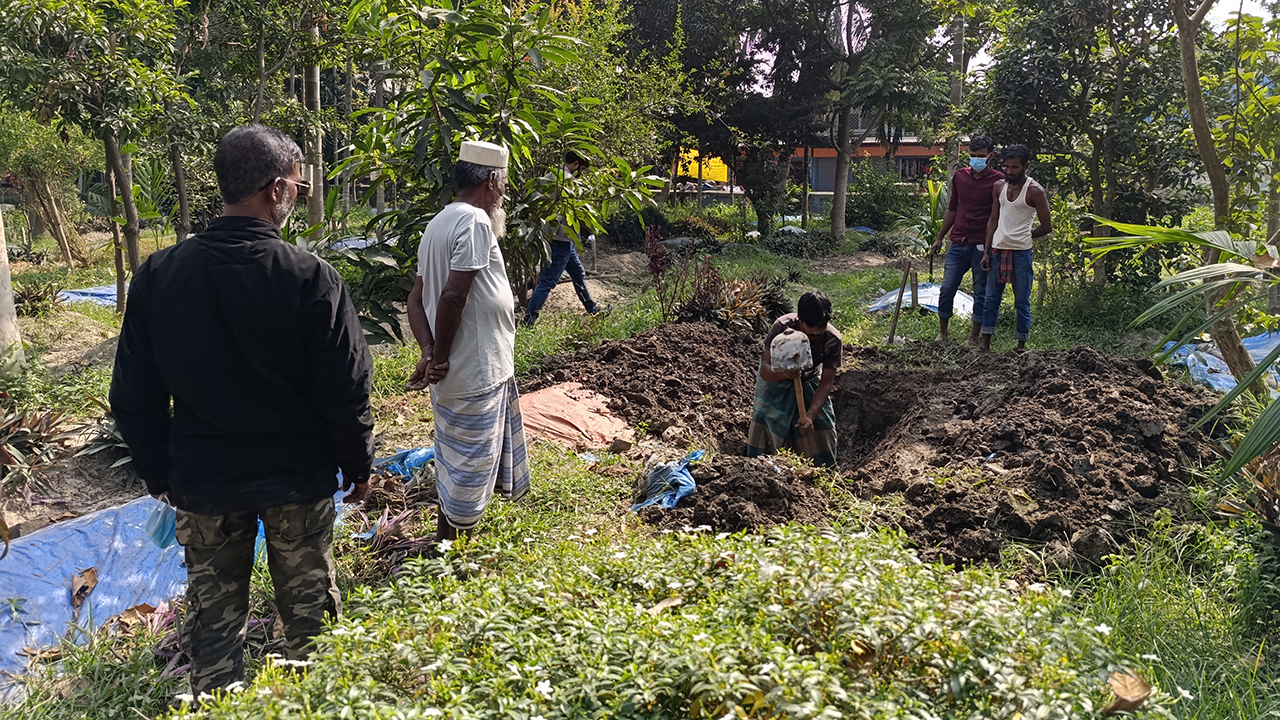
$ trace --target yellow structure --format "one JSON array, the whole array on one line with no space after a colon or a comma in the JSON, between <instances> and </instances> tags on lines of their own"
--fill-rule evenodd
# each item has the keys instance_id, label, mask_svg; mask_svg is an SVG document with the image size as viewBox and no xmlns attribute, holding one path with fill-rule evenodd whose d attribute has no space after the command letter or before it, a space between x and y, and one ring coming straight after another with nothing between
<instances>
[{"instance_id":1,"label":"yellow structure","mask_svg":"<svg viewBox=\"0 0 1280 720\"><path fill-rule=\"evenodd\" d=\"M728 183L728 167L720 158L709 156L701 160L702 180L724 183ZM699 153L695 150L686 150L681 153L679 174L688 176L695 179L699 177Z\"/></svg>"}]
</instances>

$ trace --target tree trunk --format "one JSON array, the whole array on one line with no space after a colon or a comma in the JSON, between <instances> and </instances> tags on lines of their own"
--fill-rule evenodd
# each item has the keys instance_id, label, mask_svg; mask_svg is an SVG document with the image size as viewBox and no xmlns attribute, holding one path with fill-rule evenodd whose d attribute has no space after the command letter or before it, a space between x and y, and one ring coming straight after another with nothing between
<instances>
[{"instance_id":1,"label":"tree trunk","mask_svg":"<svg viewBox=\"0 0 1280 720\"><path fill-rule=\"evenodd\" d=\"M965 28L964 16L960 14L953 19L951 31L953 47L952 56L952 64L949 81L950 85L949 100L952 112L958 115L963 101L963 87L965 68L964 54ZM958 132L953 132L952 137L948 140L946 148L947 156L946 163L947 179L961 165L960 138Z\"/></svg>"},{"instance_id":2,"label":"tree trunk","mask_svg":"<svg viewBox=\"0 0 1280 720\"><path fill-rule=\"evenodd\" d=\"M1101 150L1100 144L1096 139L1091 137L1091 141L1095 149L1091 158L1087 164L1090 177L1092 213L1100 217L1110 219L1110 214L1105 209L1105 190L1102 179L1101 164L1099 157ZM1094 261L1093 268L1092 284L1094 293L1099 293L1106 286L1107 274L1105 256L1101 256ZM1097 238L1110 237L1110 230L1108 226L1095 222L1092 227L1092 237Z\"/></svg>"},{"instance_id":3,"label":"tree trunk","mask_svg":"<svg viewBox=\"0 0 1280 720\"><path fill-rule=\"evenodd\" d=\"M178 216L175 228L176 242L181 243L186 239L192 228L188 195L182 158L182 146L175 138L171 138L170 156L175 186L178 209Z\"/></svg>"},{"instance_id":4,"label":"tree trunk","mask_svg":"<svg viewBox=\"0 0 1280 720\"><path fill-rule=\"evenodd\" d=\"M114 132L108 129L103 134L107 166L112 172L123 205L125 221L124 238L130 272L136 273L142 262L140 251L140 225L136 205L133 198L131 173L126 167L124 157L121 152Z\"/></svg>"},{"instance_id":5,"label":"tree trunk","mask_svg":"<svg viewBox=\"0 0 1280 720\"><path fill-rule=\"evenodd\" d=\"M831 215L831 232L837 244L843 242L846 233L845 212L847 197L851 156L850 137L850 125L853 106L847 103L841 105L838 112L837 147L837 153Z\"/></svg>"},{"instance_id":6,"label":"tree trunk","mask_svg":"<svg viewBox=\"0 0 1280 720\"><path fill-rule=\"evenodd\" d=\"M260 0L259 7L261 15L259 19L260 27L257 50L258 70L258 84L253 113L253 123L260 123L265 101L265 95L266 85L268 81L265 58L266 30L266 8L267 0Z\"/></svg>"},{"instance_id":7,"label":"tree trunk","mask_svg":"<svg viewBox=\"0 0 1280 720\"><path fill-rule=\"evenodd\" d=\"M1211 185L1216 228L1227 228L1230 223L1230 203L1229 188L1224 166L1217 152L1209 125L1196 58L1196 42L1200 26L1215 0L1204 0L1192 15L1188 15L1183 0L1169 0L1177 26L1182 78L1184 83L1187 104L1197 148L1202 159ZM1255 363L1244 347L1233 316L1211 325L1210 333L1217 345L1224 361L1238 381L1254 369ZM1206 302L1207 311L1212 315L1217 307L1227 295L1227 289L1207 293ZM1269 397L1263 382L1257 382L1249 389L1259 398ZM1220 261L1220 251L1213 249L1206 254L1204 264L1214 264Z\"/></svg>"},{"instance_id":8,"label":"tree trunk","mask_svg":"<svg viewBox=\"0 0 1280 720\"><path fill-rule=\"evenodd\" d=\"M111 225L113 240L113 248L116 292L117 296L116 311L122 315L126 308L126 275L124 263L124 252L119 225L113 218ZM112 218L119 217L115 193L111 192L109 201ZM108 189L112 188L114 183L113 174L108 166L106 173Z\"/></svg>"},{"instance_id":9,"label":"tree trunk","mask_svg":"<svg viewBox=\"0 0 1280 720\"><path fill-rule=\"evenodd\" d=\"M312 190L307 199L307 209L308 225L316 227L309 240L318 240L323 234L324 230L320 226L324 221L324 205L325 197L323 159L323 133L320 123L320 60L316 55L306 67L304 91L310 126L307 131L306 142L306 158L310 173L303 178L312 183ZM314 14L308 16L308 30L314 46L320 44L320 30Z\"/></svg>"},{"instance_id":10,"label":"tree trunk","mask_svg":"<svg viewBox=\"0 0 1280 720\"><path fill-rule=\"evenodd\" d=\"M374 105L379 108L384 107L384 82L383 75L384 67L383 63L379 61L373 65L374 85ZM375 202L376 214L379 218L386 211L385 196L385 188L380 181L376 187L375 196ZM378 180L378 176L374 176L374 181Z\"/></svg>"},{"instance_id":11,"label":"tree trunk","mask_svg":"<svg viewBox=\"0 0 1280 720\"><path fill-rule=\"evenodd\" d=\"M9 263L7 257L7 241L3 216L0 211L0 378L13 379L20 375L25 364L25 358L22 343L20 329L18 325Z\"/></svg>"},{"instance_id":12,"label":"tree trunk","mask_svg":"<svg viewBox=\"0 0 1280 720\"><path fill-rule=\"evenodd\" d=\"M807 143L804 149L801 220L801 225L802 229L808 230L810 218L810 176L811 150Z\"/></svg>"},{"instance_id":13,"label":"tree trunk","mask_svg":"<svg viewBox=\"0 0 1280 720\"><path fill-rule=\"evenodd\" d=\"M353 112L353 102L354 66L351 52L349 49L347 56L345 84L344 111L344 116L347 123L351 123L351 116ZM343 220L343 231L345 235L348 231L347 222L347 217L350 212L354 191L352 184L352 175L349 169L344 170L342 178L342 194L341 209ZM341 156L345 160L350 158L350 147L353 143L353 133L349 127L345 135L347 142L347 147L341 151Z\"/></svg>"},{"instance_id":14,"label":"tree trunk","mask_svg":"<svg viewBox=\"0 0 1280 720\"><path fill-rule=\"evenodd\" d=\"M70 245L66 236L62 217L53 197L53 191L48 182L42 177L32 178L28 185L34 196L45 225L59 247L64 262L68 268L74 268L78 264L72 253Z\"/></svg>"}]
</instances>

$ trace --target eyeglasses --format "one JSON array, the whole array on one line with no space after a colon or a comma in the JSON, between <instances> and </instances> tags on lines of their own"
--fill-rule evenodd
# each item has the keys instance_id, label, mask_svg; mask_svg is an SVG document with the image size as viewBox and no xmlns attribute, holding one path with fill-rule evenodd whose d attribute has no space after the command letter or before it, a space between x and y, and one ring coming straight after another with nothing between
<instances>
[{"instance_id":1,"label":"eyeglasses","mask_svg":"<svg viewBox=\"0 0 1280 720\"><path fill-rule=\"evenodd\" d=\"M272 185L278 180L283 180L297 185L297 194L299 198L308 198L312 187L311 182L294 180L286 177L279 177L271 180L259 188L257 192L264 190Z\"/></svg>"}]
</instances>

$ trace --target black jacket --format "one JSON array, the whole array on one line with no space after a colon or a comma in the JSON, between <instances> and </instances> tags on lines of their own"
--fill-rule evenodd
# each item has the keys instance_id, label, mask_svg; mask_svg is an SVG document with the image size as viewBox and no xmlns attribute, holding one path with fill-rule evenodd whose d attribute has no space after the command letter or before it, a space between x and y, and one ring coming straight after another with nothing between
<instances>
[{"instance_id":1,"label":"black jacket","mask_svg":"<svg viewBox=\"0 0 1280 720\"><path fill-rule=\"evenodd\" d=\"M283 241L274 225L249 217L221 217L200 234L148 258L131 283L109 398L119 427L131 450L135 467L153 495L167 490L176 507L203 514L255 511L286 504L318 500L337 491L336 470L353 479L367 478L373 455L373 426L369 397L373 362L343 280L329 264Z\"/></svg>"}]
</instances>

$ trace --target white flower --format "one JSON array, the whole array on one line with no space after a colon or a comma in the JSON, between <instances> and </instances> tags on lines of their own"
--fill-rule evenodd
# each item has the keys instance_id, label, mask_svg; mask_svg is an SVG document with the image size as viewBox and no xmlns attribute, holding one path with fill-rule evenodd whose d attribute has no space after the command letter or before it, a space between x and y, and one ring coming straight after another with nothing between
<instances>
[{"instance_id":1,"label":"white flower","mask_svg":"<svg viewBox=\"0 0 1280 720\"><path fill-rule=\"evenodd\" d=\"M735 720L736 718L735 714L731 711L729 711L719 720Z\"/></svg>"},{"instance_id":2,"label":"white flower","mask_svg":"<svg viewBox=\"0 0 1280 720\"><path fill-rule=\"evenodd\" d=\"M1073 594L1071 590L1060 586L1057 590L1060 595L1065 598L1071 598Z\"/></svg>"},{"instance_id":3,"label":"white flower","mask_svg":"<svg viewBox=\"0 0 1280 720\"><path fill-rule=\"evenodd\" d=\"M523 538L523 543L532 543L536 542L536 539L531 537L527 537Z\"/></svg>"},{"instance_id":4,"label":"white flower","mask_svg":"<svg viewBox=\"0 0 1280 720\"><path fill-rule=\"evenodd\" d=\"M777 614L782 612L782 606L778 604L770 604L764 609L768 612Z\"/></svg>"},{"instance_id":5,"label":"white flower","mask_svg":"<svg viewBox=\"0 0 1280 720\"><path fill-rule=\"evenodd\" d=\"M424 711L424 715L431 717L440 716L444 715L442 711L436 708L429 708Z\"/></svg>"},{"instance_id":6,"label":"white flower","mask_svg":"<svg viewBox=\"0 0 1280 720\"><path fill-rule=\"evenodd\" d=\"M596 534L598 532L596 528L590 528L585 531L586 536L592 536Z\"/></svg>"},{"instance_id":7,"label":"white flower","mask_svg":"<svg viewBox=\"0 0 1280 720\"><path fill-rule=\"evenodd\" d=\"M1044 592L1047 588L1046 584L1040 583L1033 583L1029 585L1028 584L1027 589L1033 592L1040 593Z\"/></svg>"},{"instance_id":8,"label":"white flower","mask_svg":"<svg viewBox=\"0 0 1280 720\"><path fill-rule=\"evenodd\" d=\"M175 700L186 703L192 703L195 699L193 695L189 693L179 693L174 696Z\"/></svg>"},{"instance_id":9,"label":"white flower","mask_svg":"<svg viewBox=\"0 0 1280 720\"><path fill-rule=\"evenodd\" d=\"M1178 691L1181 697L1186 700L1190 701L1195 699L1195 696L1184 689L1178 686Z\"/></svg>"},{"instance_id":10,"label":"white flower","mask_svg":"<svg viewBox=\"0 0 1280 720\"><path fill-rule=\"evenodd\" d=\"M539 715L535 715L537 716L532 716L528 719L531 720L545 720L544 716Z\"/></svg>"},{"instance_id":11,"label":"white flower","mask_svg":"<svg viewBox=\"0 0 1280 720\"><path fill-rule=\"evenodd\" d=\"M291 667L306 667L312 664L312 662L308 660L277 659L276 658L275 664Z\"/></svg>"},{"instance_id":12,"label":"white flower","mask_svg":"<svg viewBox=\"0 0 1280 720\"><path fill-rule=\"evenodd\" d=\"M244 691L245 687L245 683L242 681L235 681L227 686L225 690L230 693L240 693Z\"/></svg>"},{"instance_id":13,"label":"white flower","mask_svg":"<svg viewBox=\"0 0 1280 720\"><path fill-rule=\"evenodd\" d=\"M535 687L535 691L547 698L551 698L554 693L552 686L549 680L541 680Z\"/></svg>"},{"instance_id":14,"label":"white flower","mask_svg":"<svg viewBox=\"0 0 1280 720\"><path fill-rule=\"evenodd\" d=\"M1094 630L1105 636L1109 635L1113 629L1104 623L1105 624L1100 624L1094 627Z\"/></svg>"},{"instance_id":15,"label":"white flower","mask_svg":"<svg viewBox=\"0 0 1280 720\"><path fill-rule=\"evenodd\" d=\"M274 694L270 688L266 687L259 687L256 694L260 697L266 697L270 696Z\"/></svg>"},{"instance_id":16,"label":"white flower","mask_svg":"<svg viewBox=\"0 0 1280 720\"><path fill-rule=\"evenodd\" d=\"M716 540L723 540L729 537L731 533L725 532L720 532L715 537Z\"/></svg>"},{"instance_id":17,"label":"white flower","mask_svg":"<svg viewBox=\"0 0 1280 720\"><path fill-rule=\"evenodd\" d=\"M1160 662L1161 658L1157 655L1153 654L1145 654L1140 656L1142 659L1154 662Z\"/></svg>"},{"instance_id":18,"label":"white flower","mask_svg":"<svg viewBox=\"0 0 1280 720\"><path fill-rule=\"evenodd\" d=\"M339 637L349 635L350 631L344 627L338 627L340 628L335 628L331 631L331 635Z\"/></svg>"},{"instance_id":19,"label":"white flower","mask_svg":"<svg viewBox=\"0 0 1280 720\"><path fill-rule=\"evenodd\" d=\"M701 642L710 639L710 635L706 633L701 633L694 636L693 640L696 642Z\"/></svg>"},{"instance_id":20,"label":"white flower","mask_svg":"<svg viewBox=\"0 0 1280 720\"><path fill-rule=\"evenodd\" d=\"M438 547L441 552L448 552L450 549L453 543L451 540L445 539L438 542Z\"/></svg>"}]
</instances>

